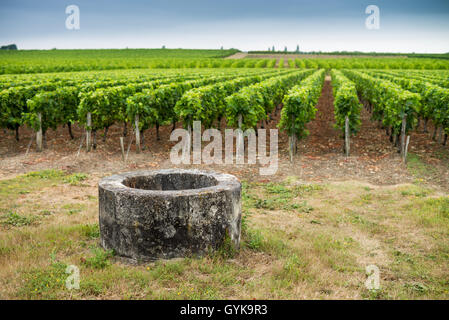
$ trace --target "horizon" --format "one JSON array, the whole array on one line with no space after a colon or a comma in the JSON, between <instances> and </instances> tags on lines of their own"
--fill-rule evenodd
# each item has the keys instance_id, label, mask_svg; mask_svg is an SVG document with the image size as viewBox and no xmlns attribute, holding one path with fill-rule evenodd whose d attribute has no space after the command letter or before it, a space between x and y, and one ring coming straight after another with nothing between
<instances>
[{"instance_id":1,"label":"horizon","mask_svg":"<svg viewBox=\"0 0 449 320\"><path fill-rule=\"evenodd\" d=\"M30 0L5 1L0 4L0 44L5 45L15 43L20 50L83 49L144 49L162 48L205 49L236 48L242 51L266 51L274 45L277 51L283 51L285 46L292 52L299 44L301 52L335 52L342 51L371 53L449 53L449 2L432 0L424 4L418 1L362 1L348 0L337 3L330 0L318 3L308 0L280 0L273 6L253 0L248 0L242 3L232 0L223 3L216 1L194 0L187 3L180 0L163 1L159 0L145 1L109 1L101 0L93 2L87 0L55 2L47 0L36 3ZM365 12L366 7L373 4L380 8L380 29L368 30L364 24L368 16ZM67 17L66 7L73 4L80 8L80 30L68 30L65 25Z\"/></svg>"}]
</instances>

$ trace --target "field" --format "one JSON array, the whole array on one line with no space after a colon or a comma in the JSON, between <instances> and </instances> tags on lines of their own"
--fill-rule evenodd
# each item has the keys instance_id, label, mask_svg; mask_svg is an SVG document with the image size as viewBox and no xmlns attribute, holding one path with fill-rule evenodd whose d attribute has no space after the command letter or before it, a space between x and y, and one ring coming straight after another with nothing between
<instances>
[{"instance_id":1,"label":"field","mask_svg":"<svg viewBox=\"0 0 449 320\"><path fill-rule=\"evenodd\" d=\"M412 299L449 299L449 153L447 139L449 132L449 60L435 57L403 56L354 56L332 53L322 56L243 54L235 50L128 49L124 50L65 50L0 52L0 299ZM99 245L98 208L98 181L107 175L139 169L155 169L172 167L207 169L235 174L243 183L243 213L241 249L237 252L224 247L204 257L130 265ZM175 144L169 138L173 128L191 128L196 120L201 120L202 128L279 129L279 162L276 174L264 176L259 174L260 164L171 164L170 151ZM66 290L66 265L80 266L80 290ZM380 270L380 289L368 290L365 286L367 265L376 265ZM126 144L122 155L120 139Z\"/></svg>"}]
</instances>

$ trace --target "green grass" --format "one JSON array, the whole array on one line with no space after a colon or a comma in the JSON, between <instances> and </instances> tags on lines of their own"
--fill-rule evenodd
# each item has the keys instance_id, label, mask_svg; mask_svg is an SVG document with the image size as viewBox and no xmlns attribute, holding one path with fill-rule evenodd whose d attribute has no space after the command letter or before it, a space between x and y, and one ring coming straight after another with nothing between
<instances>
[{"instance_id":1,"label":"green grass","mask_svg":"<svg viewBox=\"0 0 449 320\"><path fill-rule=\"evenodd\" d=\"M413 175L417 178L420 179L437 174L437 170L435 168L428 164L423 161L419 155L411 153L409 153L407 157L407 167L410 172Z\"/></svg>"},{"instance_id":2,"label":"green grass","mask_svg":"<svg viewBox=\"0 0 449 320\"><path fill-rule=\"evenodd\" d=\"M250 191L247 186L244 185L243 189L244 193L243 198L246 200L247 208L261 209L266 210L281 210L296 213L308 213L313 211L313 206L308 205L307 201L303 200L304 196L323 190L322 186L307 184L299 184L289 185L288 181L280 183L269 183L261 185L263 190L262 194L256 194Z\"/></svg>"},{"instance_id":3,"label":"green grass","mask_svg":"<svg viewBox=\"0 0 449 320\"><path fill-rule=\"evenodd\" d=\"M17 213L13 212L9 212L9 213L0 216L0 224L12 226L17 227L21 227L30 225L38 219L38 217L34 216L23 216Z\"/></svg>"},{"instance_id":4,"label":"green grass","mask_svg":"<svg viewBox=\"0 0 449 320\"><path fill-rule=\"evenodd\" d=\"M224 50L178 49L101 49L89 50L19 50L17 51L5 50L0 51L0 73L6 74L23 73L62 72L90 70L104 70L125 69L148 68L176 68L189 67L193 62L193 67L197 66L197 62L205 62L205 67L212 61L221 64L223 58L238 52L234 49Z\"/></svg>"},{"instance_id":5,"label":"green grass","mask_svg":"<svg viewBox=\"0 0 449 320\"><path fill-rule=\"evenodd\" d=\"M4 220L13 224L0 224L0 298L11 299L262 299L334 298L389 299L449 299L448 263L449 259L449 196L431 188L415 184L373 188L353 183L299 184L293 177L278 183L243 183L242 196L243 213L241 242L239 252L227 240L219 249L200 258L194 257L132 265L127 264L110 252L99 247L98 209L95 194L90 188L76 188L81 193L75 203L61 201L54 203L24 204L28 198L34 199L46 187L46 192L65 184L67 175L58 171L46 171L19 176L14 179L0 181L0 201L7 210L0 213ZM367 290L364 285L366 278L365 267L370 264L378 265L381 273L381 290ZM68 290L64 285L69 274L64 272L69 265L76 265L80 271L80 290ZM38 216L39 225L29 221ZM269 204L273 209L259 208Z\"/></svg>"},{"instance_id":6,"label":"green grass","mask_svg":"<svg viewBox=\"0 0 449 320\"><path fill-rule=\"evenodd\" d=\"M79 185L80 183L81 182L87 179L88 177L86 174L82 173L74 173L74 174L64 177L63 180L66 183L73 185Z\"/></svg>"},{"instance_id":7,"label":"green grass","mask_svg":"<svg viewBox=\"0 0 449 320\"><path fill-rule=\"evenodd\" d=\"M95 247L91 249L92 253L92 256L83 259L82 262L85 266L95 269L103 269L111 265L110 258L114 257L113 256L113 251L107 251L100 248L95 248Z\"/></svg>"}]
</instances>

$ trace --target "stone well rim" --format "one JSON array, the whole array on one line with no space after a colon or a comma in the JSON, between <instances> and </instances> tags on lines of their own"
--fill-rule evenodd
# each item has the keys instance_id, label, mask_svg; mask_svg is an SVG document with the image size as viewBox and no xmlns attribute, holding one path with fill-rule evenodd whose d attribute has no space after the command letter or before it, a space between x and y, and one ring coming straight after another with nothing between
<instances>
[{"instance_id":1,"label":"stone well rim","mask_svg":"<svg viewBox=\"0 0 449 320\"><path fill-rule=\"evenodd\" d=\"M175 196L196 195L231 190L241 187L240 181L234 176L229 174L205 170L189 169L160 169L158 170L143 170L131 171L106 177L100 180L99 185L103 189L115 192L131 194L162 196ZM123 183L126 179L144 176L152 177L158 174L186 174L203 175L211 177L217 181L217 185L193 189L171 190L153 190L134 188L128 186Z\"/></svg>"}]
</instances>

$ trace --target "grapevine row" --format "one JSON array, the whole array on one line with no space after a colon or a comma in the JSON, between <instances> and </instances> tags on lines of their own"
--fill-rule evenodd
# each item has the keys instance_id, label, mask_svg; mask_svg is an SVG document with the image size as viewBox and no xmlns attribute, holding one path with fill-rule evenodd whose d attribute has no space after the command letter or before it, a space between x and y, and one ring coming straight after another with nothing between
<instances>
[{"instance_id":1,"label":"grapevine row","mask_svg":"<svg viewBox=\"0 0 449 320\"><path fill-rule=\"evenodd\" d=\"M307 136L308 132L305 127L308 122L314 119L317 110L316 105L321 94L323 84L325 75L325 70L320 69L294 87L289 90L283 101L283 106L279 127L287 132L290 138L290 153L291 161L293 160L293 156L297 150L297 139L301 139Z\"/></svg>"}]
</instances>

